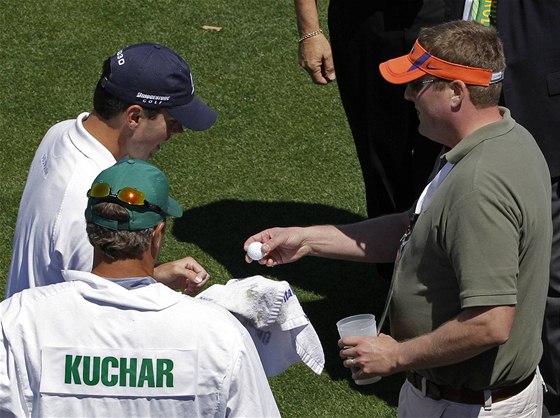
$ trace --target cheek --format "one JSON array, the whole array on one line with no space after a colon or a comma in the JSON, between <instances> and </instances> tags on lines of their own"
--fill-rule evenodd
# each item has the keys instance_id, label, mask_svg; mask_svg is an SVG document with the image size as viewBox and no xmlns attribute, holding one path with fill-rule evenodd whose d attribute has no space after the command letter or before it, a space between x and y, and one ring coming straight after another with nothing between
<instances>
[{"instance_id":1,"label":"cheek","mask_svg":"<svg viewBox=\"0 0 560 418\"><path fill-rule=\"evenodd\" d=\"M442 109L441 104L435 101L426 101L426 100L419 103L417 101L417 108L422 115L426 118L431 118L429 119L437 118L442 113Z\"/></svg>"},{"instance_id":2,"label":"cheek","mask_svg":"<svg viewBox=\"0 0 560 418\"><path fill-rule=\"evenodd\" d=\"M146 126L140 133L139 140L146 145L153 144L155 145L164 141L166 137L167 133L165 124L154 123Z\"/></svg>"}]
</instances>

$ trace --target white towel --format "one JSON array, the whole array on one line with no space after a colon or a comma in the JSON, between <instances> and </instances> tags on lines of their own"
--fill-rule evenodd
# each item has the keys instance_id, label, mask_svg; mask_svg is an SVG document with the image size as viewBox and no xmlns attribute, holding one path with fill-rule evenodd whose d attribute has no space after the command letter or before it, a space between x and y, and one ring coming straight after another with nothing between
<instances>
[{"instance_id":1,"label":"white towel","mask_svg":"<svg viewBox=\"0 0 560 418\"><path fill-rule=\"evenodd\" d=\"M278 375L297 362L302 361L317 374L321 374L324 367L324 355L322 346L317 334L303 310L296 296L288 282L271 280L261 276L254 276L242 279L232 279L224 285L213 285L201 293L196 297L219 304L234 314L247 329L252 337L262 362L266 374L270 377Z\"/></svg>"}]
</instances>

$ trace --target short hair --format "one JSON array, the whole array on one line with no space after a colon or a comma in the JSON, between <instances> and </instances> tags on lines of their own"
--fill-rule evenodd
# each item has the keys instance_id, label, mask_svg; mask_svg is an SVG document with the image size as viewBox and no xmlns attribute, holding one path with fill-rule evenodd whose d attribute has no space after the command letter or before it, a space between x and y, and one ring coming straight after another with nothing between
<instances>
[{"instance_id":1,"label":"short hair","mask_svg":"<svg viewBox=\"0 0 560 418\"><path fill-rule=\"evenodd\" d=\"M94 91L93 100L93 107L96 113L104 120L109 120L125 111L133 103L128 103L121 100L107 91L103 86L103 80L109 77L111 70L110 64L111 62L111 56L104 61L102 68L102 73ZM143 108L146 112L149 119L154 119L162 110L161 108L153 109Z\"/></svg>"},{"instance_id":2,"label":"short hair","mask_svg":"<svg viewBox=\"0 0 560 418\"><path fill-rule=\"evenodd\" d=\"M93 247L99 250L108 261L132 259L140 259L149 246L154 227L135 231L123 230L114 230L88 222L86 228L89 240ZM130 218L127 210L118 204L109 202L96 203L92 208L93 212L107 218L122 221L126 221Z\"/></svg>"},{"instance_id":3,"label":"short hair","mask_svg":"<svg viewBox=\"0 0 560 418\"><path fill-rule=\"evenodd\" d=\"M421 45L434 56L453 63L474 67L478 67L498 71L504 71L506 66L505 57L502 43L495 28L485 26L477 22L457 20L441 24L434 27L427 27L420 30L418 40ZM480 108L498 105L503 84L499 82L486 87L482 86L468 85L472 103Z\"/></svg>"}]
</instances>

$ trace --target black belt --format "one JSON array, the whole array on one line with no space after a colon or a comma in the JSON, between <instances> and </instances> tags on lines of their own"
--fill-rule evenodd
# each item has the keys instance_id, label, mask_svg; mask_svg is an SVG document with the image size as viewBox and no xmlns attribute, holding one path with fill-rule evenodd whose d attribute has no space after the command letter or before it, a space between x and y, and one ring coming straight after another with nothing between
<instances>
[{"instance_id":1,"label":"black belt","mask_svg":"<svg viewBox=\"0 0 560 418\"><path fill-rule=\"evenodd\" d=\"M475 391L467 389L459 389L444 385L439 385L426 379L426 391L425 395L435 400L445 399L454 402L468 404L476 404L485 405L484 391ZM502 401L516 395L522 391L530 384L534 377L535 373L533 372L526 378L520 382L509 386L493 389L490 390L492 398L492 402L497 402ZM407 371L407 380L416 388L422 391L422 376L412 371Z\"/></svg>"}]
</instances>

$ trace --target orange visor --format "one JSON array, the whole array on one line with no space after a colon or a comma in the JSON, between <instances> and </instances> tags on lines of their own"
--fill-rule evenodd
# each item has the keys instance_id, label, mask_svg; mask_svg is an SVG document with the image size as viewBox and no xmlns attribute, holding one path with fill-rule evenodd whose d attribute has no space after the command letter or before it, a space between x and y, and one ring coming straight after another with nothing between
<instances>
[{"instance_id":1,"label":"orange visor","mask_svg":"<svg viewBox=\"0 0 560 418\"><path fill-rule=\"evenodd\" d=\"M494 72L488 69L466 66L449 62L432 55L421 46L417 39L411 51L408 55L386 61L379 65L380 72L385 80L394 84L404 84L419 78L427 74L443 79L450 80L461 80L467 84L473 85L488 86L503 80L504 72L500 71Z\"/></svg>"}]
</instances>

